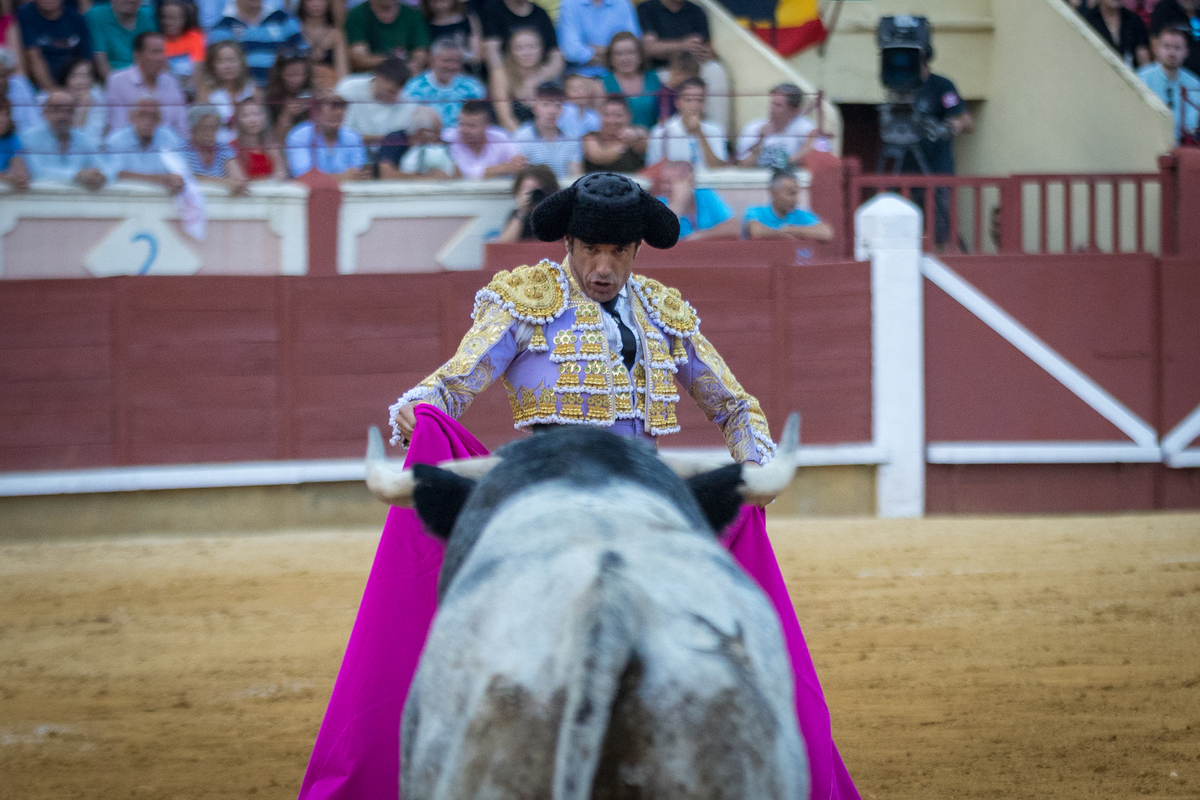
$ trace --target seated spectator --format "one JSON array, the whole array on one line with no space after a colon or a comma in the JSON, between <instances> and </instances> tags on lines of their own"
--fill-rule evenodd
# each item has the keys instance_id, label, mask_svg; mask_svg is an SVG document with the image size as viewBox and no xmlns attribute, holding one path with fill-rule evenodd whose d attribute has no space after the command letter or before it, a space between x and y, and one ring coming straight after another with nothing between
<instances>
[{"instance_id":1,"label":"seated spectator","mask_svg":"<svg viewBox=\"0 0 1200 800\"><path fill-rule=\"evenodd\" d=\"M641 41L630 32L619 32L610 42L606 59L607 72L603 77L603 86L606 92L622 94L628 98L628 106L632 116L632 124L648 129L658 124L658 94L661 84L657 73L648 68L645 51Z\"/></svg>"},{"instance_id":2,"label":"seated spectator","mask_svg":"<svg viewBox=\"0 0 1200 800\"><path fill-rule=\"evenodd\" d=\"M234 0L226 15L209 31L208 42L234 41L240 45L251 76L256 85L265 87L270 69L279 53L286 50L301 51L306 47L299 22L281 9L269 10L264 8L263 0Z\"/></svg>"},{"instance_id":3,"label":"seated spectator","mask_svg":"<svg viewBox=\"0 0 1200 800\"><path fill-rule=\"evenodd\" d=\"M646 162L652 165L664 160L671 161L686 161L698 170L718 168L726 165L727 149L724 132L714 123L703 120L706 90L703 80L699 78L685 80L679 90L676 102L678 113L651 131L647 149Z\"/></svg>"},{"instance_id":4,"label":"seated spectator","mask_svg":"<svg viewBox=\"0 0 1200 800\"><path fill-rule=\"evenodd\" d=\"M668 161L661 166L655 194L680 218L680 241L695 241L713 238L738 238L739 231L736 218L731 208L713 189L695 188L694 166L688 161Z\"/></svg>"},{"instance_id":5,"label":"seated spectator","mask_svg":"<svg viewBox=\"0 0 1200 800\"><path fill-rule=\"evenodd\" d=\"M129 126L129 109L140 98L149 94L156 99L165 122L181 140L187 136L186 115L186 99L176 78L168 71L164 37L159 33L145 32L134 38L134 64L127 68L115 71L108 76L106 95L109 105L108 128L111 133Z\"/></svg>"},{"instance_id":6,"label":"seated spectator","mask_svg":"<svg viewBox=\"0 0 1200 800\"><path fill-rule=\"evenodd\" d=\"M834 232L832 227L810 211L798 208L800 189L799 182L792 172L777 169L772 175L768 189L771 204L746 209L743 236L752 239L770 239L777 238L808 239L826 242L833 240Z\"/></svg>"},{"instance_id":7,"label":"seated spectator","mask_svg":"<svg viewBox=\"0 0 1200 800\"><path fill-rule=\"evenodd\" d=\"M446 132L446 138L450 143L450 151L459 172L465 179L476 180L514 174L525 165L525 159L501 128L489 126L491 115L488 102L480 100L471 100L463 104L457 129Z\"/></svg>"},{"instance_id":8,"label":"seated spectator","mask_svg":"<svg viewBox=\"0 0 1200 800\"><path fill-rule=\"evenodd\" d=\"M494 241L501 243L537 240L532 228L530 216L534 208L544 199L559 190L559 184L553 171L543 164L531 164L520 170L514 180L512 192L516 205L503 229Z\"/></svg>"},{"instance_id":9,"label":"seated spectator","mask_svg":"<svg viewBox=\"0 0 1200 800\"><path fill-rule=\"evenodd\" d=\"M273 135L276 142L284 142L288 133L297 125L309 120L312 108L312 99L314 88L312 64L303 53L281 53L272 67L266 89L266 102L270 117ZM248 84L253 91L254 84Z\"/></svg>"},{"instance_id":10,"label":"seated spectator","mask_svg":"<svg viewBox=\"0 0 1200 800\"><path fill-rule=\"evenodd\" d=\"M700 64L699 77L703 78L708 88L707 117L727 131L733 119L729 76L712 49L707 16L702 8L689 0L645 0L637 6L638 19L642 29L643 41L653 69L666 68L672 55L678 52L689 52Z\"/></svg>"},{"instance_id":11,"label":"seated spectator","mask_svg":"<svg viewBox=\"0 0 1200 800\"><path fill-rule=\"evenodd\" d=\"M98 190L106 183L106 177L101 167L100 142L83 131L72 128L75 112L74 99L65 90L52 90L43 105L44 124L21 136L22 153L32 180L39 180L78 184L89 190Z\"/></svg>"},{"instance_id":12,"label":"seated spectator","mask_svg":"<svg viewBox=\"0 0 1200 800\"><path fill-rule=\"evenodd\" d=\"M228 142L233 138L233 115L237 103L256 94L257 88L252 79L240 45L232 41L222 41L209 45L206 57L203 78L197 90L197 102L215 105L221 114L222 126L218 135L219 141Z\"/></svg>"},{"instance_id":13,"label":"seated spectator","mask_svg":"<svg viewBox=\"0 0 1200 800\"><path fill-rule=\"evenodd\" d=\"M13 191L24 191L29 187L30 175L23 158L20 154L21 144L12 115L11 102L4 96L0 94L0 183L7 184Z\"/></svg>"},{"instance_id":14,"label":"seated spectator","mask_svg":"<svg viewBox=\"0 0 1200 800\"><path fill-rule=\"evenodd\" d=\"M564 0L559 9L557 29L559 44L569 69L593 77L598 77L604 73L608 46L617 33L627 31L640 38L642 32L632 5L628 0Z\"/></svg>"},{"instance_id":15,"label":"seated spectator","mask_svg":"<svg viewBox=\"0 0 1200 800\"><path fill-rule=\"evenodd\" d=\"M351 9L346 16L345 27L351 70L357 72L370 71L386 58L397 57L405 60L411 74L416 74L424 70L428 60L429 34L419 11L396 0L369 0Z\"/></svg>"},{"instance_id":16,"label":"seated spectator","mask_svg":"<svg viewBox=\"0 0 1200 800\"><path fill-rule=\"evenodd\" d=\"M25 61L30 79L39 91L48 92L58 87L53 80L69 60L80 58L92 59L94 49L87 23L75 9L64 5L64 0L34 0L18 6L15 14L25 50Z\"/></svg>"},{"instance_id":17,"label":"seated spectator","mask_svg":"<svg viewBox=\"0 0 1200 800\"><path fill-rule=\"evenodd\" d=\"M581 139L588 133L598 130L601 125L600 115L595 108L598 97L602 92L602 88L598 80L576 73L567 75L565 82L566 101L562 115L559 120L559 127L568 138Z\"/></svg>"},{"instance_id":18,"label":"seated spectator","mask_svg":"<svg viewBox=\"0 0 1200 800\"><path fill-rule=\"evenodd\" d=\"M490 75L505 69L505 59L509 56L513 37L518 30L531 29L538 34L544 59L541 73L529 79L533 88L543 82L560 78L563 73L565 62L559 49L556 31L549 15L544 9L529 0L481 0L480 16L483 32L484 56Z\"/></svg>"},{"instance_id":19,"label":"seated spectator","mask_svg":"<svg viewBox=\"0 0 1200 800\"><path fill-rule=\"evenodd\" d=\"M802 114L803 91L792 83L784 83L771 88L769 95L768 118L749 121L743 128L738 144L738 166L783 169L801 166L804 158L814 147L817 127Z\"/></svg>"},{"instance_id":20,"label":"seated spectator","mask_svg":"<svg viewBox=\"0 0 1200 800\"><path fill-rule=\"evenodd\" d=\"M275 140L271 137L266 109L256 97L250 97L237 104L235 114L235 138L229 145L234 149L239 167L247 180L273 179L284 180L288 177L286 163Z\"/></svg>"},{"instance_id":21,"label":"seated spectator","mask_svg":"<svg viewBox=\"0 0 1200 800\"><path fill-rule=\"evenodd\" d=\"M410 75L404 61L393 57L378 64L371 75L356 75L346 78L337 86L337 94L350 104L345 121L345 126L359 134L368 147L377 146L389 132L406 129L412 110L420 107L400 102L400 94Z\"/></svg>"},{"instance_id":22,"label":"seated spectator","mask_svg":"<svg viewBox=\"0 0 1200 800\"><path fill-rule=\"evenodd\" d=\"M463 52L465 68L472 74L479 76L484 74L482 66L482 26L479 18L463 0L421 0L420 9L428 29L431 42L435 42L441 39L450 39L457 43Z\"/></svg>"},{"instance_id":23,"label":"seated spectator","mask_svg":"<svg viewBox=\"0 0 1200 800\"><path fill-rule=\"evenodd\" d=\"M129 126L110 133L105 142L105 154L106 170L111 178L156 184L164 188L172 196L184 190L185 180L171 164L167 154L179 154L183 148L183 140L168 127L162 124L162 116L158 101L149 95L137 100L128 113Z\"/></svg>"},{"instance_id":24,"label":"seated spectator","mask_svg":"<svg viewBox=\"0 0 1200 800\"><path fill-rule=\"evenodd\" d=\"M554 83L547 83L539 87L533 108L535 120L522 126L513 136L513 140L528 164L541 164L549 166L558 178L566 178L581 174L582 150L580 139L567 139L557 125L561 114L565 95L561 87Z\"/></svg>"},{"instance_id":25,"label":"seated spectator","mask_svg":"<svg viewBox=\"0 0 1200 800\"><path fill-rule=\"evenodd\" d=\"M359 180L371 178L361 137L343 125L347 107L346 101L333 93L319 95L315 109L315 121L302 123L294 128L287 136L286 145L287 160L292 177L298 177L312 170L331 175L340 180Z\"/></svg>"},{"instance_id":26,"label":"seated spectator","mask_svg":"<svg viewBox=\"0 0 1200 800\"><path fill-rule=\"evenodd\" d=\"M387 180L409 179L424 180L447 180L457 176L457 170L448 147L441 139L441 120L433 109L424 106L413 109L401 147L390 147L386 138L380 153L379 162L379 178Z\"/></svg>"},{"instance_id":27,"label":"seated spectator","mask_svg":"<svg viewBox=\"0 0 1200 800\"><path fill-rule=\"evenodd\" d=\"M139 33L156 31L157 27L154 12L150 5L142 5L140 0L110 0L110 2L93 5L84 16L91 36L97 73L105 80L112 71L126 68L132 65L133 40Z\"/></svg>"},{"instance_id":28,"label":"seated spectator","mask_svg":"<svg viewBox=\"0 0 1200 800\"><path fill-rule=\"evenodd\" d=\"M40 127L43 123L35 97L34 88L27 78L19 72L16 54L0 47L0 96L6 97L11 105L11 112L18 134Z\"/></svg>"},{"instance_id":29,"label":"seated spectator","mask_svg":"<svg viewBox=\"0 0 1200 800\"><path fill-rule=\"evenodd\" d=\"M188 116L191 138L184 150L185 161L193 176L202 181L218 182L228 187L233 195L245 194L246 189L246 179L238 162L236 153L231 146L217 142L217 134L221 124L220 114L216 107L209 105L196 105L189 108Z\"/></svg>"},{"instance_id":30,"label":"seated spectator","mask_svg":"<svg viewBox=\"0 0 1200 800\"><path fill-rule=\"evenodd\" d=\"M1200 78L1182 66L1187 58L1189 37L1185 30L1178 28L1164 28L1158 35L1154 43L1155 63L1138 70L1138 75L1164 102L1173 115L1176 143L1180 141L1185 132L1195 131L1200 123L1196 106L1200 101ZM1186 92L1188 100L1186 107L1182 100L1181 88Z\"/></svg>"},{"instance_id":31,"label":"seated spectator","mask_svg":"<svg viewBox=\"0 0 1200 800\"><path fill-rule=\"evenodd\" d=\"M335 85L349 74L349 63L348 48L344 32L338 24L334 12L333 0L300 0L297 9L297 16L307 48L307 53L319 88L326 89Z\"/></svg>"},{"instance_id":32,"label":"seated spectator","mask_svg":"<svg viewBox=\"0 0 1200 800\"><path fill-rule=\"evenodd\" d=\"M196 19L195 6L184 0L160 0L157 9L157 30L165 36L164 52L167 58L169 70L189 94L194 94L196 88L194 79L206 57L206 38Z\"/></svg>"},{"instance_id":33,"label":"seated spectator","mask_svg":"<svg viewBox=\"0 0 1200 800\"><path fill-rule=\"evenodd\" d=\"M518 29L512 35L502 69L491 70L489 80L497 118L500 125L511 132L533 119L532 106L537 87L546 81L542 80L546 65L546 57L538 33L532 29Z\"/></svg>"},{"instance_id":34,"label":"seated spectator","mask_svg":"<svg viewBox=\"0 0 1200 800\"><path fill-rule=\"evenodd\" d=\"M481 99L486 96L486 90L478 80L463 73L463 53L453 40L440 40L433 43L430 52L431 69L410 79L403 89L401 96L403 100L429 106L438 112L444 126L449 127L457 125L459 112L464 101Z\"/></svg>"},{"instance_id":35,"label":"seated spectator","mask_svg":"<svg viewBox=\"0 0 1200 800\"><path fill-rule=\"evenodd\" d=\"M688 51L682 50L675 53L670 57L666 74L658 94L658 116L660 121L668 119L677 113L675 102L680 88L684 82L690 79L700 77L701 67L700 62Z\"/></svg>"},{"instance_id":36,"label":"seated spectator","mask_svg":"<svg viewBox=\"0 0 1200 800\"><path fill-rule=\"evenodd\" d=\"M1182 66L1194 75L1200 75L1200 0L1158 0L1150 15L1149 29L1152 37L1157 37L1164 28L1178 28L1184 31L1188 39L1189 52Z\"/></svg>"},{"instance_id":37,"label":"seated spectator","mask_svg":"<svg viewBox=\"0 0 1200 800\"><path fill-rule=\"evenodd\" d=\"M645 167L645 157L648 141L648 133L643 127L632 125L628 100L621 94L609 94L603 104L601 114L601 126L598 131L585 135L583 139L583 169L585 173L600 171L635 173Z\"/></svg>"},{"instance_id":38,"label":"seated spectator","mask_svg":"<svg viewBox=\"0 0 1200 800\"><path fill-rule=\"evenodd\" d=\"M1146 27L1141 18L1135 13L1124 7L1121 0L1100 0L1095 6L1084 13L1084 18L1118 54L1130 68L1136 70L1150 62L1149 39Z\"/></svg>"},{"instance_id":39,"label":"seated spectator","mask_svg":"<svg viewBox=\"0 0 1200 800\"><path fill-rule=\"evenodd\" d=\"M59 83L73 96L76 108L73 127L84 131L98 140L104 135L109 115L104 91L95 82L93 61L85 59L75 59L66 65L62 74L58 76Z\"/></svg>"}]
</instances>

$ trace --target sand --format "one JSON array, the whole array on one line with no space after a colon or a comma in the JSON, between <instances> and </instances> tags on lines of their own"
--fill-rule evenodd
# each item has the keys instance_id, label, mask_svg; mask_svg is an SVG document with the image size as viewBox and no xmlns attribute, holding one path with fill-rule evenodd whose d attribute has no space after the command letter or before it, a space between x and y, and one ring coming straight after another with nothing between
<instances>
[{"instance_id":1,"label":"sand","mask_svg":"<svg viewBox=\"0 0 1200 800\"><path fill-rule=\"evenodd\" d=\"M772 536L831 707L835 738L864 798L1200 798L1200 513L1101 517L881 520L771 520ZM295 797L336 673L377 541L378 531L349 530L230 536L123 538L0 544L0 799Z\"/></svg>"}]
</instances>

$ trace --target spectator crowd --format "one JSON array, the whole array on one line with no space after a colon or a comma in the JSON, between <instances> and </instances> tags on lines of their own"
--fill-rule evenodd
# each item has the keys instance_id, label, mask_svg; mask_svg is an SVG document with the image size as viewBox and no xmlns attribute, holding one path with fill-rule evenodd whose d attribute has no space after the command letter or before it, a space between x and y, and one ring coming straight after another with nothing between
<instances>
[{"instance_id":1,"label":"spectator crowd","mask_svg":"<svg viewBox=\"0 0 1200 800\"><path fill-rule=\"evenodd\" d=\"M715 195L701 189L687 202L684 189L698 172L723 167L770 167L787 173L823 144L799 87L785 83L772 90L769 116L734 131L726 70L712 47L706 13L687 0L561 0L558 4L512 0L0 0L0 180L20 191L36 180L68 182L93 191L115 180L142 181L176 196L197 181L220 184L242 195L253 180L297 178L314 170L340 180L472 180L512 176L518 207L504 235L519 237L533 182L545 190L592 170L638 172L651 168L656 185L696 235L709 229ZM737 226L724 217L718 230L737 235Z\"/></svg>"}]
</instances>

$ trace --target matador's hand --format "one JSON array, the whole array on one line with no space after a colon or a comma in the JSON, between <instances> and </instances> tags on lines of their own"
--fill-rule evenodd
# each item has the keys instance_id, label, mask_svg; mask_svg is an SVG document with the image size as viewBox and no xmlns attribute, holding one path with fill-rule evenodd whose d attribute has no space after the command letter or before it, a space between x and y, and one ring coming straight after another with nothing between
<instances>
[{"instance_id":1,"label":"matador's hand","mask_svg":"<svg viewBox=\"0 0 1200 800\"><path fill-rule=\"evenodd\" d=\"M394 419L394 424L401 434L403 441L403 445L407 446L411 439L416 423L414 408L417 403L408 403L398 409L395 414Z\"/></svg>"}]
</instances>

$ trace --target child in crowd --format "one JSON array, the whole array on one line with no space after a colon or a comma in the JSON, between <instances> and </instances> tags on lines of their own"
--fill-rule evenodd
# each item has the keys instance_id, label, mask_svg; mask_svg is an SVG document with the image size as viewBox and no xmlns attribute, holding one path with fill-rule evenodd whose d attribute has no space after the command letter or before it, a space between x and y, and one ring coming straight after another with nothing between
<instances>
[{"instance_id":1,"label":"child in crowd","mask_svg":"<svg viewBox=\"0 0 1200 800\"><path fill-rule=\"evenodd\" d=\"M310 119L313 93L313 75L311 63L303 53L281 53L271 67L266 88L266 103L271 122L272 134L277 142L285 141L288 133L296 126Z\"/></svg>"},{"instance_id":2,"label":"child in crowd","mask_svg":"<svg viewBox=\"0 0 1200 800\"><path fill-rule=\"evenodd\" d=\"M601 126L600 115L596 109L597 101L603 96L603 88L599 80L577 73L567 74L565 85L566 101L563 105L563 111L558 122L564 138L580 140L588 133L598 130Z\"/></svg>"},{"instance_id":3,"label":"child in crowd","mask_svg":"<svg viewBox=\"0 0 1200 800\"><path fill-rule=\"evenodd\" d=\"M196 90L194 78L201 69L206 57L206 38L197 21L195 6L183 0L159 0L156 13L158 29L165 37L164 51L168 61L168 69L177 79L187 95L193 97Z\"/></svg>"},{"instance_id":4,"label":"child in crowd","mask_svg":"<svg viewBox=\"0 0 1200 800\"><path fill-rule=\"evenodd\" d=\"M239 102L236 107L235 120L236 137L231 143L242 171L248 180L274 179L283 180L287 179L286 163L278 146L271 138L266 108L257 98L252 97Z\"/></svg>"},{"instance_id":5,"label":"child in crowd","mask_svg":"<svg viewBox=\"0 0 1200 800\"><path fill-rule=\"evenodd\" d=\"M684 49L673 54L668 61L667 77L658 92L658 119L664 121L677 114L676 101L679 90L684 81L700 77L701 69L700 63L693 54Z\"/></svg>"}]
</instances>

